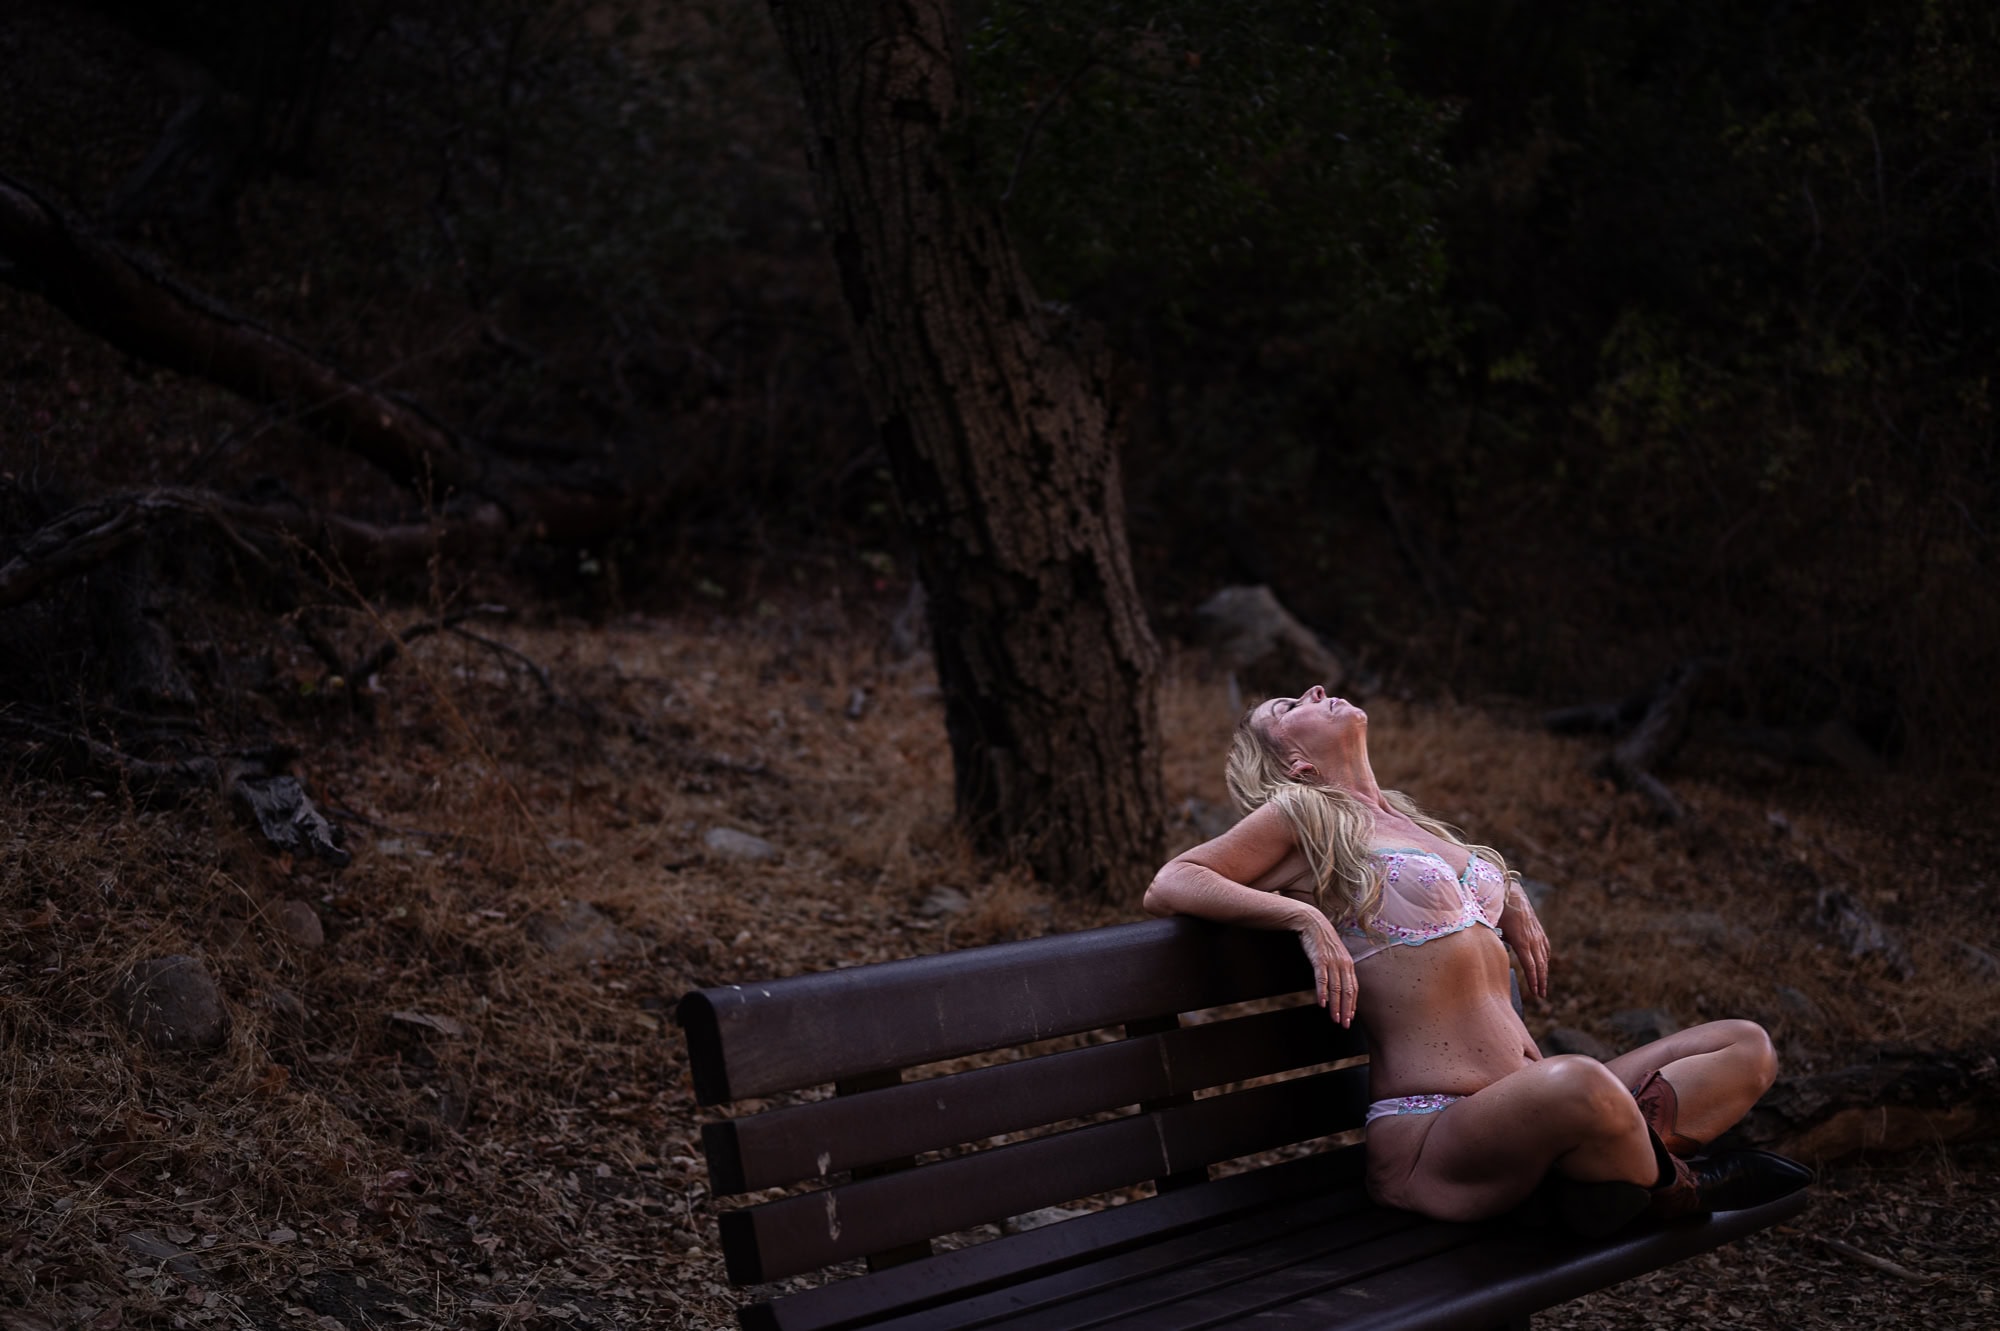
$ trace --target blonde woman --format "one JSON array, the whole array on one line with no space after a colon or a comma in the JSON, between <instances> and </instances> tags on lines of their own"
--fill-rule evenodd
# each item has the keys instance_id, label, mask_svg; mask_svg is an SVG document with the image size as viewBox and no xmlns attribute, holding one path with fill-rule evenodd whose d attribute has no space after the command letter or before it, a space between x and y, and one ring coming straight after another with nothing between
<instances>
[{"instance_id":1,"label":"blonde woman","mask_svg":"<svg viewBox=\"0 0 2000 1331\"><path fill-rule=\"evenodd\" d=\"M1534 910L1497 851L1468 843L1402 795L1379 787L1369 763L1365 711L1314 686L1302 695L1259 703L1240 723L1228 761L1230 792L1247 815L1232 830L1179 856L1160 870L1144 897L1147 911L1297 933L1313 968L1319 1001L1342 1026L1360 1017L1370 1048L1371 1103L1366 1123L1369 1191L1377 1201L1445 1220L1473 1220L1507 1212L1553 1174L1563 1217L1580 1233L1605 1234L1644 1213L1665 1217L1768 1201L1807 1182L1803 1168L1762 1151L1702 1153L1703 1146L1737 1122L1773 1083L1777 1060L1765 1030L1751 1021L1718 1021L1685 1030L1602 1063L1583 1056L1543 1057L1510 1001L1509 947L1529 993L1546 998L1550 947Z\"/></svg>"}]
</instances>

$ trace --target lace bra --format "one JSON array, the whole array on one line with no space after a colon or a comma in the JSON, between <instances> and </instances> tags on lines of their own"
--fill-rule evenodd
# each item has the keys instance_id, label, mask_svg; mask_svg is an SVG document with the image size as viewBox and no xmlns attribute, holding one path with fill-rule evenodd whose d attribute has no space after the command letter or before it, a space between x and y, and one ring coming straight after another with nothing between
<instances>
[{"instance_id":1,"label":"lace bra","mask_svg":"<svg viewBox=\"0 0 2000 1331\"><path fill-rule=\"evenodd\" d=\"M1482 924L1499 933L1499 920L1505 905L1506 880L1501 870L1477 855L1470 856L1464 875L1453 876L1447 861L1435 852L1408 847L1392 847L1373 850L1370 857L1378 864L1382 887L1382 901L1372 937L1362 931L1351 917L1339 923L1338 929L1357 963L1390 946L1414 946Z\"/></svg>"}]
</instances>

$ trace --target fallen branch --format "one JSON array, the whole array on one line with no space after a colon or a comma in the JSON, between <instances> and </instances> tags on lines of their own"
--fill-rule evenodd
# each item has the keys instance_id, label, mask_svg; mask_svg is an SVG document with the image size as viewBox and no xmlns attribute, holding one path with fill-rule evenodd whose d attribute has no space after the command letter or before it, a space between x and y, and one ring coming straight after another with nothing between
<instances>
[{"instance_id":1,"label":"fallen branch","mask_svg":"<svg viewBox=\"0 0 2000 1331\"><path fill-rule=\"evenodd\" d=\"M299 423L361 457L419 495L454 490L489 494L492 466L443 425L416 406L351 376L296 343L176 281L121 245L97 235L22 182L0 172L0 254L13 260L0 277L45 297L78 324L126 352L175 371L201 377L256 403L280 403L300 411Z\"/></svg>"},{"instance_id":2,"label":"fallen branch","mask_svg":"<svg viewBox=\"0 0 2000 1331\"><path fill-rule=\"evenodd\" d=\"M214 790L219 782L216 760L201 754L173 760L140 759L79 732L62 730L15 716L0 714L0 734L20 745L28 765L50 767L66 775L96 778L131 791L134 795L179 798L195 790Z\"/></svg>"},{"instance_id":3,"label":"fallen branch","mask_svg":"<svg viewBox=\"0 0 2000 1331\"><path fill-rule=\"evenodd\" d=\"M1884 1049L1865 1062L1832 1071L1780 1079L1722 1143L1765 1147L1812 1163L1832 1160L1861 1151L1898 1151L1987 1136L2000 1129L2000 1068L1991 1052L1977 1047L1959 1051Z\"/></svg>"},{"instance_id":4,"label":"fallen branch","mask_svg":"<svg viewBox=\"0 0 2000 1331\"><path fill-rule=\"evenodd\" d=\"M250 537L259 536L313 550L333 566L383 578L423 567L433 556L479 556L493 552L506 530L506 519L496 506L486 504L437 522L379 525L299 508L253 505L199 489L164 488L108 495L70 509L28 536L0 570L0 609L24 603L52 584L91 570L124 551L161 521L174 516L196 516L208 522L235 548L262 563L277 553L276 547L260 548Z\"/></svg>"},{"instance_id":5,"label":"fallen branch","mask_svg":"<svg viewBox=\"0 0 2000 1331\"><path fill-rule=\"evenodd\" d=\"M1911 1282L1926 1285L1934 1284L1944 1279L1941 1275L1919 1273L1890 1260L1869 1253L1843 1241L1824 1236L1816 1236L1821 1244L1838 1255L1848 1260Z\"/></svg>"}]
</instances>

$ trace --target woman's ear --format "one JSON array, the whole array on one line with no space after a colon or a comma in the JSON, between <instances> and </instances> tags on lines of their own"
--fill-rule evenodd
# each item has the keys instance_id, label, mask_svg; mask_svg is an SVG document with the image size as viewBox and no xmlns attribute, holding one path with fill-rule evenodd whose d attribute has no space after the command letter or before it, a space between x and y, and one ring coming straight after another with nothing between
<instances>
[{"instance_id":1,"label":"woman's ear","mask_svg":"<svg viewBox=\"0 0 2000 1331\"><path fill-rule=\"evenodd\" d=\"M1289 770L1289 775L1293 781L1304 782L1318 775L1317 770L1311 762L1302 757L1294 760Z\"/></svg>"}]
</instances>

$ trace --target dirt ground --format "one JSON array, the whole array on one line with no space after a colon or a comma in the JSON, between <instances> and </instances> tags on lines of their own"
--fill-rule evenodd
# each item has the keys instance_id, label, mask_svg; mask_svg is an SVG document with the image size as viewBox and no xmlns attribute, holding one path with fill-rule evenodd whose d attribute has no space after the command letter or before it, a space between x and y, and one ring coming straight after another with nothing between
<instances>
[{"instance_id":1,"label":"dirt ground","mask_svg":"<svg viewBox=\"0 0 2000 1331\"><path fill-rule=\"evenodd\" d=\"M721 1327L733 1322L673 1003L688 989L1132 919L1137 903L1078 904L974 860L951 825L949 759L928 661L889 654L884 610L799 588L738 618L498 625L481 631L508 649L437 634L371 681L332 681L302 644L271 647L244 688L248 720L297 746L307 788L348 831L349 868L271 857L220 807L145 808L120 789L86 791L17 774L0 787L0 1126L0 1328ZM1590 775L1591 745L1543 734L1518 702L1370 699L1377 772L1550 886L1542 915L1557 949L1553 1002L1528 1014L1538 1036L1560 1024L1615 1042L1614 1010L1660 1006L1681 1022L1747 1014L1771 1027L1789 1073L1829 1068L1882 1043L1958 1049L1993 1037L2000 985L1955 944L1994 948L1992 783L1792 768L1699 740L1668 776L1693 815L1673 828ZM1796 1225L1541 1315L1547 1327L2000 1326L2000 1157L1989 1142L1918 1142L1895 1154L1833 1162ZM132 1037L118 1016L117 983L135 961L177 953L198 958L221 986L228 1038L214 1053L157 1053ZM1165 688L1167 774L1180 846L1222 797L1219 758L1232 717L1225 684L1181 654ZM1853 961L1813 919L1824 886L1844 887L1908 949L1909 979L1879 960ZM380 627L358 612L342 630L358 642Z\"/></svg>"}]
</instances>

